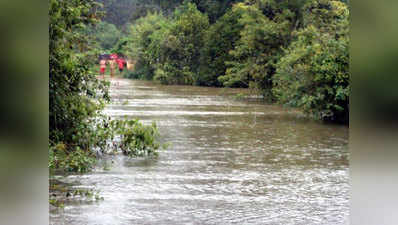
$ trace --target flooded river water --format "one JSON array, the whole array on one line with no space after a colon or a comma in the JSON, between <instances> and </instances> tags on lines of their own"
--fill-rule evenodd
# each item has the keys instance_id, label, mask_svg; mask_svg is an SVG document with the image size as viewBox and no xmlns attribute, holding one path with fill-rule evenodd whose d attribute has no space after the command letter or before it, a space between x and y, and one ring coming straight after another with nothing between
<instances>
[{"instance_id":1,"label":"flooded river water","mask_svg":"<svg viewBox=\"0 0 398 225\"><path fill-rule=\"evenodd\" d=\"M61 181L70 182L76 187L95 188L105 200L94 202L70 202L64 208L50 212L50 224L102 225L155 224L238 224L305 225L349 224L348 128L344 126L324 124L306 119L300 113L278 106L266 104L260 101L237 100L234 96L242 90L184 86L162 86L150 82L122 79L116 79L112 81L111 94L113 101L105 110L109 116L138 118L145 123L156 121L163 141L171 144L169 148L160 152L159 157L155 159L130 159L121 155L109 157L99 162L98 167L89 174L58 177ZM109 169L104 169L103 162L112 164Z\"/></svg>"}]
</instances>

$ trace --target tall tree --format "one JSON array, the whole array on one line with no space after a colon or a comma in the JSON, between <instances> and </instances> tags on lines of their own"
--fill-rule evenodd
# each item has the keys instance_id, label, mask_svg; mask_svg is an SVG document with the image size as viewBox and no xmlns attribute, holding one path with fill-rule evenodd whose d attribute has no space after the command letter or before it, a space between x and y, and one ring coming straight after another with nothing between
<instances>
[{"instance_id":1,"label":"tall tree","mask_svg":"<svg viewBox=\"0 0 398 225\"><path fill-rule=\"evenodd\" d=\"M348 122L350 85L349 84L349 13L347 5L339 1L321 0L314 0L305 5L303 10L308 13L304 16L304 27L293 34L298 38L286 49L284 55L277 64L277 70L274 79L274 85L273 92L277 97L280 102L293 106L299 107L319 119L343 122Z\"/></svg>"},{"instance_id":2,"label":"tall tree","mask_svg":"<svg viewBox=\"0 0 398 225\"><path fill-rule=\"evenodd\" d=\"M242 24L238 22L241 18L242 14L241 9L236 7L228 12L216 21L217 22L211 25L204 38L204 46L201 51L200 67L198 72L199 76L196 82L198 85L211 86L222 86L221 81L220 83L217 77L224 76L227 68L226 62L233 59L229 52L234 49L237 42L240 38L240 33L243 28Z\"/></svg>"},{"instance_id":3,"label":"tall tree","mask_svg":"<svg viewBox=\"0 0 398 225\"><path fill-rule=\"evenodd\" d=\"M218 78L225 86L231 86L252 87L261 91L268 101L274 100L271 90L272 86L272 77L275 72L275 64L283 54L283 48L288 46L291 40L291 33L300 23L300 11L301 5L305 2L298 0L294 1L284 0L252 0L234 5L235 10L242 10L242 16L238 22L244 27L240 34L240 39L234 49L230 53L234 59L226 63L229 65L225 75Z\"/></svg>"}]
</instances>

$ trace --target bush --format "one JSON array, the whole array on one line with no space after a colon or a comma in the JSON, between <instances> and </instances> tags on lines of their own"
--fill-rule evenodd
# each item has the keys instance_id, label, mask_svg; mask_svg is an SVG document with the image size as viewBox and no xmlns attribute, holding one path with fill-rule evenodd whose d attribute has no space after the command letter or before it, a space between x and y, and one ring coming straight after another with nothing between
<instances>
[{"instance_id":1,"label":"bush","mask_svg":"<svg viewBox=\"0 0 398 225\"><path fill-rule=\"evenodd\" d=\"M159 135L155 122L150 126L146 126L141 123L137 120L126 120L124 121L118 121L117 127L119 127L118 134L122 135L121 136L121 141L119 146L122 151L125 155L134 156L145 156L156 155L158 154L157 150L161 147L157 139Z\"/></svg>"},{"instance_id":2,"label":"bush","mask_svg":"<svg viewBox=\"0 0 398 225\"><path fill-rule=\"evenodd\" d=\"M211 25L204 38L204 46L201 51L201 56L199 72L196 82L197 85L208 86L222 86L223 84L217 78L221 76L224 76L227 68L226 62L232 60L232 56L228 53L234 49L236 43L240 38L240 33L243 28L242 24L238 23L238 21L241 17L242 13L240 9L236 7L221 17L215 24Z\"/></svg>"},{"instance_id":3,"label":"bush","mask_svg":"<svg viewBox=\"0 0 398 225\"><path fill-rule=\"evenodd\" d=\"M280 102L293 106L299 107L319 119L343 122L348 122L350 85L349 85L348 16L348 9L343 3L335 1L314 1L306 6L306 9L312 13L306 16L306 27L295 33L297 40L293 42L285 52L285 56L277 63L277 70L274 79L274 85L273 92L277 97Z\"/></svg>"},{"instance_id":4,"label":"bush","mask_svg":"<svg viewBox=\"0 0 398 225\"><path fill-rule=\"evenodd\" d=\"M152 80L154 76L155 69L155 65L159 58L157 49L152 48L154 41L157 38L152 34L159 30L163 30L169 23L166 19L162 14L154 13L149 13L144 17L138 19L131 28L131 34L130 43L127 47L128 53L131 57L137 59L134 71L131 75L135 78Z\"/></svg>"},{"instance_id":5,"label":"bush","mask_svg":"<svg viewBox=\"0 0 398 225\"><path fill-rule=\"evenodd\" d=\"M193 84L197 79L196 75L199 67L200 51L204 44L204 35L209 25L207 16L198 11L195 4L190 3L185 3L178 8L177 8L174 14L174 19L171 23L171 25L164 30L160 30L153 34L156 38L153 40L158 40L153 47L159 50L157 55L155 54L152 61L162 74L158 73L156 78L161 77L163 83L172 84Z\"/></svg>"},{"instance_id":6,"label":"bush","mask_svg":"<svg viewBox=\"0 0 398 225\"><path fill-rule=\"evenodd\" d=\"M49 147L49 168L53 171L58 170L62 170L68 172L81 172L79 173L87 172L91 169L94 163L96 162L95 157L92 152L84 151L78 146L74 149L69 148L69 151L64 143L58 143L57 145Z\"/></svg>"},{"instance_id":7,"label":"bush","mask_svg":"<svg viewBox=\"0 0 398 225\"><path fill-rule=\"evenodd\" d=\"M136 71L140 71L141 77L157 80L164 84L193 84L197 77L195 75L198 70L199 64L200 51L204 43L203 42L204 35L209 25L207 16L198 11L194 4L186 2L174 11L174 19L166 19L160 14L154 14L148 13L148 15L138 20L132 27L132 50L131 50L140 63L136 67Z\"/></svg>"},{"instance_id":8,"label":"bush","mask_svg":"<svg viewBox=\"0 0 398 225\"><path fill-rule=\"evenodd\" d=\"M298 14L300 6L300 4L294 4L286 0L281 1L261 0L255 1L248 1L234 5L234 10L240 11L242 15L238 22L243 28L240 33L240 37L234 49L230 51L233 60L225 62L228 66L225 76L220 76L218 80L226 86L237 87L251 87L260 91L266 98L266 100L273 101L274 97L271 92L272 86L272 77L275 71L275 64L283 54L283 48L289 45L291 33L294 29L300 18Z\"/></svg>"},{"instance_id":9,"label":"bush","mask_svg":"<svg viewBox=\"0 0 398 225\"><path fill-rule=\"evenodd\" d=\"M109 23L105 22L98 22L100 23L93 25L89 26L82 32L93 37L96 42L98 43L100 48L107 51L111 50L118 42L122 35L121 33L114 24Z\"/></svg>"}]
</instances>

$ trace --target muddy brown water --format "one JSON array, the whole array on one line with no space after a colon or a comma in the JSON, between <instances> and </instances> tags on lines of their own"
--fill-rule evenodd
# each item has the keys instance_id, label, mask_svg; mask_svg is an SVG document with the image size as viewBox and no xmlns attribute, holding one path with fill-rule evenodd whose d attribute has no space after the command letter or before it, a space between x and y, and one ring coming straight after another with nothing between
<instances>
[{"instance_id":1,"label":"muddy brown water","mask_svg":"<svg viewBox=\"0 0 398 225\"><path fill-rule=\"evenodd\" d=\"M124 79L113 79L111 88L112 102L104 112L115 118L125 117L138 118L146 124L157 122L163 141L171 143L169 149L160 152L159 158L141 158L131 159L120 155L106 157L100 161L94 171L83 175L57 176L60 181L72 183L75 188L93 188L99 191L104 200L92 202L74 201L66 203L64 209L50 211L50 224L105 225L148 224L263 224L281 225L349 224L349 195L348 130L346 126L325 124L307 119L298 112L278 106L266 104L256 99L240 100L232 96L246 90L182 86L162 86L150 82Z\"/></svg>"}]
</instances>

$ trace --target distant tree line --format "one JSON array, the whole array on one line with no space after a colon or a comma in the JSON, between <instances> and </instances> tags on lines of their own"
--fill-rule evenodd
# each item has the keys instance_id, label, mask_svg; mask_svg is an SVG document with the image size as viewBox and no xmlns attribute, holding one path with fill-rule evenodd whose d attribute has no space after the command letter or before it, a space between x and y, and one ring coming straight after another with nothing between
<instances>
[{"instance_id":1,"label":"distant tree line","mask_svg":"<svg viewBox=\"0 0 398 225\"><path fill-rule=\"evenodd\" d=\"M248 87L258 90L267 100L301 108L310 115L322 120L348 123L350 86L349 77L349 8L345 1L321 0L248 0L243 1L186 1L174 9L173 13L168 14L161 11L149 11L132 23L129 36L123 40L123 45L118 45L119 50L125 52L137 61L132 77L159 81L164 84L181 84L226 87ZM170 1L177 5L178 1Z\"/></svg>"},{"instance_id":2,"label":"distant tree line","mask_svg":"<svg viewBox=\"0 0 398 225\"><path fill-rule=\"evenodd\" d=\"M185 1L183 0L111 0L96 0L103 5L103 9L106 13L102 21L113 24L120 29L124 29L127 25L144 16L149 12L162 12L164 16L172 15L174 10ZM197 5L199 11L207 14L211 23L215 21L220 17L230 8L231 8L233 3L243 0L193 0L189 1Z\"/></svg>"}]
</instances>

